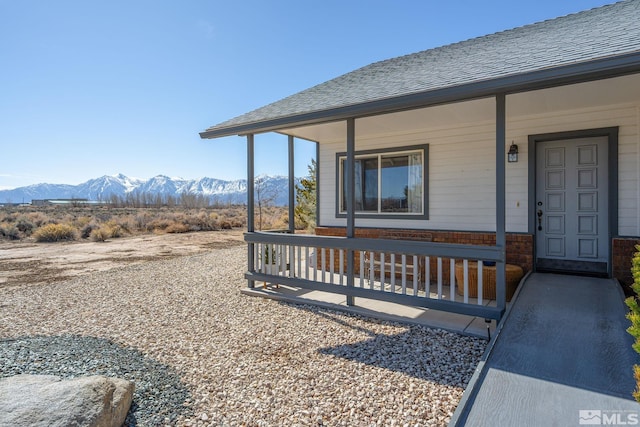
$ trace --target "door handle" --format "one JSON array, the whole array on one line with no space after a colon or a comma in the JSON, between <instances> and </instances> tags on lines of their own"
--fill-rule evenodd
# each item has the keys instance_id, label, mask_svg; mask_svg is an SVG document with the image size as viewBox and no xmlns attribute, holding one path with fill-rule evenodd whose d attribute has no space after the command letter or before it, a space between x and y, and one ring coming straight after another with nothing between
<instances>
[{"instance_id":1,"label":"door handle","mask_svg":"<svg viewBox=\"0 0 640 427\"><path fill-rule=\"evenodd\" d=\"M542 231L542 218L543 212L540 208L537 212L538 222L538 231Z\"/></svg>"}]
</instances>

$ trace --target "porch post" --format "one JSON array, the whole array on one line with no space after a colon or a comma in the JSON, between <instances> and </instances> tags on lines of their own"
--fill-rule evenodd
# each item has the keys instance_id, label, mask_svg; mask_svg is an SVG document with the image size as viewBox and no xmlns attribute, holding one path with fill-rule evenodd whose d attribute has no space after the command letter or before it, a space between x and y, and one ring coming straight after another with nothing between
<instances>
[{"instance_id":1,"label":"porch post","mask_svg":"<svg viewBox=\"0 0 640 427\"><path fill-rule=\"evenodd\" d=\"M506 151L505 147L506 141L506 97L504 93L496 94L496 246L501 249L501 261L497 262L496 267L496 300L497 308L504 312L506 305L506 235L505 231L506 227L506 198L505 194L506 190L505 157Z\"/></svg>"},{"instance_id":2,"label":"porch post","mask_svg":"<svg viewBox=\"0 0 640 427\"><path fill-rule=\"evenodd\" d=\"M315 159L316 163L315 178L316 185L315 192L316 196L315 213L315 225L318 227L320 218L320 200L319 196L320 192L320 164L319 166L320 151L319 142L315 142L316 145L315 150Z\"/></svg>"},{"instance_id":3,"label":"porch post","mask_svg":"<svg viewBox=\"0 0 640 427\"><path fill-rule=\"evenodd\" d=\"M248 134L247 137L247 232L251 233L255 231L254 198L254 134ZM254 262L255 256L255 249L253 243L248 243L248 272L254 272L255 268ZM248 280L248 288L254 288L256 283L252 280Z\"/></svg>"},{"instance_id":4,"label":"porch post","mask_svg":"<svg viewBox=\"0 0 640 427\"><path fill-rule=\"evenodd\" d=\"M350 117L347 121L347 147L346 170L346 182L347 186L346 197L346 206L347 214L346 219L347 223L346 228L346 238L355 238L355 119ZM354 287L354 253L353 249L347 249L347 287ZM349 307L355 305L354 296L347 295L346 303Z\"/></svg>"},{"instance_id":5,"label":"porch post","mask_svg":"<svg viewBox=\"0 0 640 427\"><path fill-rule=\"evenodd\" d=\"M294 162L294 137L290 135L288 137L288 168L289 190L289 207L288 211L289 229L289 233L295 233L295 220L294 215L295 201Z\"/></svg>"}]
</instances>

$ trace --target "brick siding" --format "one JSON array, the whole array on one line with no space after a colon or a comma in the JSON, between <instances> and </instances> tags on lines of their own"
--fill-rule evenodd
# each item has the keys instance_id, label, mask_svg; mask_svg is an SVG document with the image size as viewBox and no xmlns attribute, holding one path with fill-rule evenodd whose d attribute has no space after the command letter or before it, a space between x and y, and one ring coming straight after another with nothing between
<instances>
[{"instance_id":1,"label":"brick siding","mask_svg":"<svg viewBox=\"0 0 640 427\"><path fill-rule=\"evenodd\" d=\"M633 282L631 271L632 256L637 252L636 245L640 245L640 239L636 238L614 238L612 246L613 255L612 253L613 276L619 280L624 285L623 288L628 295L631 292L629 287Z\"/></svg>"}]
</instances>

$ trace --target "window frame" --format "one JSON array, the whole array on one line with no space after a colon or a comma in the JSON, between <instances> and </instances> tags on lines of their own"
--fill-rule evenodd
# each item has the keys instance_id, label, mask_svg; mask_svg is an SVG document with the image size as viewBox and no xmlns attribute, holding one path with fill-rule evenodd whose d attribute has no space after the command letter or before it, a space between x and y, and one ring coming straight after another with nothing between
<instances>
[{"instance_id":1,"label":"window frame","mask_svg":"<svg viewBox=\"0 0 640 427\"><path fill-rule=\"evenodd\" d=\"M401 155L421 151L423 161L422 182L423 190L422 192L423 212L419 213L403 212L379 212L356 211L354 217L359 218L390 219L415 220L428 220L429 194L428 180L429 170L429 144L419 144L421 145L404 146L387 148L356 151L354 154L355 158L376 155L379 160L384 156ZM336 180L335 213L336 218L347 218L346 210L341 212L341 200L343 199L344 177L341 166L341 160L346 158L346 152L336 152L335 168ZM381 162L378 160L378 176L380 176ZM378 191L378 204L380 207L380 191ZM378 184L379 190L382 184L379 180Z\"/></svg>"}]
</instances>

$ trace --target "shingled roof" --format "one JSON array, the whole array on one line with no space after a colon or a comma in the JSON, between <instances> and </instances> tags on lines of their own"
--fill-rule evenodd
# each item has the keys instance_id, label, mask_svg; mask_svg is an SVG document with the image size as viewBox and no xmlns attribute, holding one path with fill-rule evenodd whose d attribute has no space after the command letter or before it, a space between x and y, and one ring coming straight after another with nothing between
<instances>
[{"instance_id":1,"label":"shingled roof","mask_svg":"<svg viewBox=\"0 0 640 427\"><path fill-rule=\"evenodd\" d=\"M626 0L618 3L445 46L374 63L209 128L200 134L204 139L238 134L255 133L351 117L357 117L491 95L497 93L510 93L631 73L640 71L640 0Z\"/></svg>"}]
</instances>

